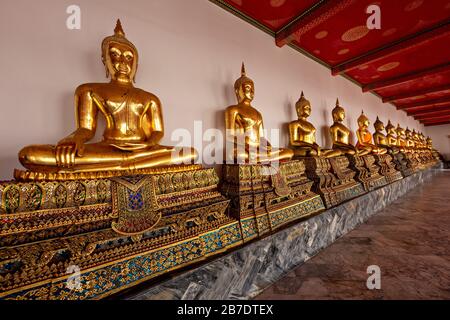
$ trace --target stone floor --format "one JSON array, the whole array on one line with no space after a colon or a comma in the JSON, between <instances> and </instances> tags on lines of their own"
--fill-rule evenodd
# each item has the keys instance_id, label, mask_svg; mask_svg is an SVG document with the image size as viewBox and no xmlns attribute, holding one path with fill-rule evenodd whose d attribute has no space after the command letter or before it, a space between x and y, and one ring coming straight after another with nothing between
<instances>
[{"instance_id":1,"label":"stone floor","mask_svg":"<svg viewBox=\"0 0 450 320\"><path fill-rule=\"evenodd\" d=\"M361 225L341 238L304 264L289 273L259 295L256 299L428 299L450 299L450 171L443 171L427 182L413 190L390 205ZM369 275L366 271L369 265L378 265L381 271L381 290L368 290L365 284Z\"/></svg>"}]
</instances>

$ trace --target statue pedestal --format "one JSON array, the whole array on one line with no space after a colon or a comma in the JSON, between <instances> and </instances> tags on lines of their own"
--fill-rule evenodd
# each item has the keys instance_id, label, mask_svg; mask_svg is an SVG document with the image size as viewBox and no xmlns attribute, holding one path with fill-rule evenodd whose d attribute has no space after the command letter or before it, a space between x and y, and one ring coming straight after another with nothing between
<instances>
[{"instance_id":1,"label":"statue pedestal","mask_svg":"<svg viewBox=\"0 0 450 320\"><path fill-rule=\"evenodd\" d=\"M351 155L347 155L348 159L350 163L350 168L356 172L355 179L363 185L365 191L370 191L385 185L387 184L385 177L379 174L380 169L375 163L375 159L373 155L369 154L364 156Z\"/></svg>"},{"instance_id":2,"label":"statue pedestal","mask_svg":"<svg viewBox=\"0 0 450 320\"><path fill-rule=\"evenodd\" d=\"M348 168L349 163L346 157L340 156L341 157L330 158L330 159L319 157L306 157L302 158L305 163L307 176L314 182L313 191L321 195L326 208L329 208L362 194L365 192L361 184L354 180L355 172L354 172Z\"/></svg>"},{"instance_id":3,"label":"statue pedestal","mask_svg":"<svg viewBox=\"0 0 450 320\"><path fill-rule=\"evenodd\" d=\"M385 177L387 183L391 183L398 180L402 179L403 177L400 171L395 170L395 165L392 161L392 156L388 154L384 154L382 155L376 155L374 156L377 164L380 168L380 174Z\"/></svg>"},{"instance_id":4,"label":"statue pedestal","mask_svg":"<svg viewBox=\"0 0 450 320\"><path fill-rule=\"evenodd\" d=\"M222 194L231 199L230 215L240 220L244 242L268 233L290 222L313 214L325 209L321 197L310 190L313 184L305 175L305 166L303 162L295 160L280 163L278 168L267 165L227 164L223 165L223 172L221 190Z\"/></svg>"},{"instance_id":5,"label":"statue pedestal","mask_svg":"<svg viewBox=\"0 0 450 320\"><path fill-rule=\"evenodd\" d=\"M2 286L0 298L25 299L97 299L138 283L200 260L243 243L239 222L227 215L228 200L219 193L217 185L219 180L214 169L203 169L199 166L180 166L171 172L123 177L107 179L76 180L72 181L4 182L0 184L0 190L2 227L0 231L0 282ZM66 283L74 270L80 270L80 288L72 290Z\"/></svg>"},{"instance_id":6,"label":"statue pedestal","mask_svg":"<svg viewBox=\"0 0 450 320\"><path fill-rule=\"evenodd\" d=\"M397 170L401 172L404 178L412 174L414 172L411 168L410 164L407 159L405 154L402 152L398 152L392 155L394 164L395 164Z\"/></svg>"},{"instance_id":7,"label":"statue pedestal","mask_svg":"<svg viewBox=\"0 0 450 320\"><path fill-rule=\"evenodd\" d=\"M405 157L409 168L413 171L411 172L416 172L421 169L419 167L419 162L415 154L416 153L414 153L410 151L406 151L408 152L404 152Z\"/></svg>"}]
</instances>

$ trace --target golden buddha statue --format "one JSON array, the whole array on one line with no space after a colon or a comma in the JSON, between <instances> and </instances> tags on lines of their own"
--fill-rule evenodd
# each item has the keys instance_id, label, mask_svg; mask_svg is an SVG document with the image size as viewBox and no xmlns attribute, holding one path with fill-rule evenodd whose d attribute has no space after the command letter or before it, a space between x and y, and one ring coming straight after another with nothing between
<instances>
[{"instance_id":1,"label":"golden buddha statue","mask_svg":"<svg viewBox=\"0 0 450 320\"><path fill-rule=\"evenodd\" d=\"M123 172L184 163L192 163L197 157L197 152L191 148L177 148L159 145L158 142L162 139L164 132L161 104L157 96L133 86L138 64L138 52L136 47L126 38L119 19L113 35L105 38L102 43L102 60L106 70L106 75L111 77L110 83L94 83L84 84L78 87L75 92L75 108L77 129L70 135L58 142L56 146L48 145L39 145L27 146L19 152L19 160L25 168L38 173L83 173L83 177L89 177L90 172L106 171ZM106 128L101 142L87 143L94 137L97 126L97 119L99 112L106 118Z\"/></svg>"},{"instance_id":2,"label":"golden buddha statue","mask_svg":"<svg viewBox=\"0 0 450 320\"><path fill-rule=\"evenodd\" d=\"M432 138L428 136L426 139L426 148L432 150L434 150L432 140Z\"/></svg>"},{"instance_id":3,"label":"golden buddha statue","mask_svg":"<svg viewBox=\"0 0 450 320\"><path fill-rule=\"evenodd\" d=\"M378 116L377 116L376 120L374 123L375 132L373 135L373 139L375 144L379 147L385 148L389 148L390 150L390 145L388 141L388 137L384 134L385 128L384 123L380 120Z\"/></svg>"},{"instance_id":4,"label":"golden buddha statue","mask_svg":"<svg viewBox=\"0 0 450 320\"><path fill-rule=\"evenodd\" d=\"M387 148L378 147L372 143L372 135L368 129L370 123L369 119L365 115L363 111L357 120L358 128L356 132L358 140L356 147L357 149L365 151L368 153L379 154L383 154L387 153Z\"/></svg>"},{"instance_id":5,"label":"golden buddha statue","mask_svg":"<svg viewBox=\"0 0 450 320\"><path fill-rule=\"evenodd\" d=\"M412 139L414 143L414 148L416 149L420 149L424 146L422 146L422 142L419 135L419 131L418 133L415 129L413 129L412 134Z\"/></svg>"},{"instance_id":6,"label":"golden buddha statue","mask_svg":"<svg viewBox=\"0 0 450 320\"><path fill-rule=\"evenodd\" d=\"M337 99L335 108L332 111L332 115L334 123L330 128L330 132L333 145L332 148L334 150L339 150L342 154L359 155L363 155L368 154L368 152L359 150L349 143L350 130L342 123L345 118L345 111L339 104L339 100Z\"/></svg>"},{"instance_id":7,"label":"golden buddha statue","mask_svg":"<svg viewBox=\"0 0 450 320\"><path fill-rule=\"evenodd\" d=\"M254 97L254 82L246 76L245 66L242 63L241 73L241 77L237 79L234 85L235 92L238 103L225 109L225 121L227 142L232 143L232 151L232 157L235 163L268 163L276 161L287 160L292 159L294 152L289 149L274 149L264 137L263 130L263 120L262 116L251 104Z\"/></svg>"},{"instance_id":8,"label":"golden buddha statue","mask_svg":"<svg viewBox=\"0 0 450 320\"><path fill-rule=\"evenodd\" d=\"M388 124L387 124L385 129L387 133L387 145L389 146L394 150L398 151L397 145L398 147L397 134L396 129L394 125L393 126L390 120L388 120Z\"/></svg>"},{"instance_id":9,"label":"golden buddha statue","mask_svg":"<svg viewBox=\"0 0 450 320\"><path fill-rule=\"evenodd\" d=\"M315 137L316 129L313 124L307 121L307 119L311 113L311 103L304 97L304 93L302 91L300 99L296 103L295 107L297 112L298 120L293 121L289 124L290 144L294 152L295 156L305 157L306 156L313 156L334 157L343 154L338 150L327 150L321 149L319 145L316 142Z\"/></svg>"},{"instance_id":10,"label":"golden buddha statue","mask_svg":"<svg viewBox=\"0 0 450 320\"><path fill-rule=\"evenodd\" d=\"M396 130L395 129L397 136L396 135L397 141L397 145L400 149L401 151L405 151L406 144L406 140L405 131L398 123Z\"/></svg>"},{"instance_id":11,"label":"golden buddha statue","mask_svg":"<svg viewBox=\"0 0 450 320\"><path fill-rule=\"evenodd\" d=\"M405 131L405 133L406 147L411 150L415 148L415 141L413 139L413 135L410 129L407 127Z\"/></svg>"}]
</instances>

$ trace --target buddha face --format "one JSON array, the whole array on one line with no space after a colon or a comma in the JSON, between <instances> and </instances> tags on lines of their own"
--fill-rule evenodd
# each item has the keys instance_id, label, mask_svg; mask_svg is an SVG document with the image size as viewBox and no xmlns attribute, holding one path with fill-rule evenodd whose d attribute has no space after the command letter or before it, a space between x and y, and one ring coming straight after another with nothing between
<instances>
[{"instance_id":1,"label":"buddha face","mask_svg":"<svg viewBox=\"0 0 450 320\"><path fill-rule=\"evenodd\" d=\"M368 129L369 124L370 124L368 119L364 117L363 118L358 120L358 125L360 128L365 130Z\"/></svg>"},{"instance_id":2,"label":"buddha face","mask_svg":"<svg viewBox=\"0 0 450 320\"><path fill-rule=\"evenodd\" d=\"M254 85L252 82L246 81L248 82L243 82L236 91L236 95L239 102L241 102L245 101L250 102L253 100L254 96Z\"/></svg>"},{"instance_id":3,"label":"buddha face","mask_svg":"<svg viewBox=\"0 0 450 320\"><path fill-rule=\"evenodd\" d=\"M376 131L381 132L385 130L384 124L381 122L375 122L374 126Z\"/></svg>"},{"instance_id":4,"label":"buddha face","mask_svg":"<svg viewBox=\"0 0 450 320\"><path fill-rule=\"evenodd\" d=\"M335 107L332 112L333 120L336 122L342 122L345 118L345 110L343 108L339 107Z\"/></svg>"},{"instance_id":5,"label":"buddha face","mask_svg":"<svg viewBox=\"0 0 450 320\"><path fill-rule=\"evenodd\" d=\"M310 116L311 112L311 108L310 104L302 104L304 105L297 106L296 110L297 110L298 119L299 118L306 118Z\"/></svg>"},{"instance_id":6,"label":"buddha face","mask_svg":"<svg viewBox=\"0 0 450 320\"><path fill-rule=\"evenodd\" d=\"M110 42L107 55L106 66L113 79L115 80L119 79L120 80L131 81L134 76L133 71L133 67L135 63L135 57L134 50L127 45L113 42Z\"/></svg>"}]
</instances>

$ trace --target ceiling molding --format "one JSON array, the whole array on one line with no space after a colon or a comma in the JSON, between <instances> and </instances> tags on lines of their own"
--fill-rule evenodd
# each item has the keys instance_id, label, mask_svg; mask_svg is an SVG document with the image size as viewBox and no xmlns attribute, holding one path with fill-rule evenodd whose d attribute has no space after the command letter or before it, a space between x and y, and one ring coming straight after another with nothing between
<instances>
[{"instance_id":1,"label":"ceiling molding","mask_svg":"<svg viewBox=\"0 0 450 320\"><path fill-rule=\"evenodd\" d=\"M413 117L417 120L424 120L436 117L443 117L450 116L450 109L446 111L441 111L426 113L427 114L416 115Z\"/></svg>"},{"instance_id":2,"label":"ceiling molding","mask_svg":"<svg viewBox=\"0 0 450 320\"><path fill-rule=\"evenodd\" d=\"M336 14L357 1L355 0L329 0L327 1L321 1L307 10L277 32L275 40L277 46L281 47L289 43L293 40L294 36L298 37L320 24L329 19L332 15Z\"/></svg>"},{"instance_id":3,"label":"ceiling molding","mask_svg":"<svg viewBox=\"0 0 450 320\"><path fill-rule=\"evenodd\" d=\"M448 105L432 107L420 107L411 109L406 111L408 115L409 116L413 116L426 114L432 112L437 112L450 110L450 102Z\"/></svg>"},{"instance_id":4,"label":"ceiling molding","mask_svg":"<svg viewBox=\"0 0 450 320\"><path fill-rule=\"evenodd\" d=\"M405 83L410 81L414 81L422 78L429 75L438 73L450 70L450 62L449 62L429 68L423 70L411 72L406 74L375 82L364 85L362 87L363 92L367 92L373 90L377 90L386 88Z\"/></svg>"},{"instance_id":5,"label":"ceiling molding","mask_svg":"<svg viewBox=\"0 0 450 320\"><path fill-rule=\"evenodd\" d=\"M448 97L443 97L430 100L422 101L417 102L413 103L398 105L396 106L398 110L402 110L414 108L419 107L433 106L443 104L450 104L450 96Z\"/></svg>"},{"instance_id":6,"label":"ceiling molding","mask_svg":"<svg viewBox=\"0 0 450 320\"><path fill-rule=\"evenodd\" d=\"M358 57L352 58L332 68L332 74L335 75L350 71L363 65L369 64L395 54L397 54L415 47L426 44L430 42L450 34L450 20L441 24L415 34L409 36L368 52Z\"/></svg>"},{"instance_id":7,"label":"ceiling molding","mask_svg":"<svg viewBox=\"0 0 450 320\"><path fill-rule=\"evenodd\" d=\"M418 96L426 95L427 94L440 92L449 90L449 94L450 92L450 84L446 84L446 85L428 88L426 89L411 92L407 92L402 94L400 94L382 98L383 103L394 102L400 100L417 97Z\"/></svg>"},{"instance_id":8,"label":"ceiling molding","mask_svg":"<svg viewBox=\"0 0 450 320\"><path fill-rule=\"evenodd\" d=\"M450 120L446 121L445 121L433 123L423 123L425 127L431 126L435 126L442 125L450 124Z\"/></svg>"}]
</instances>

